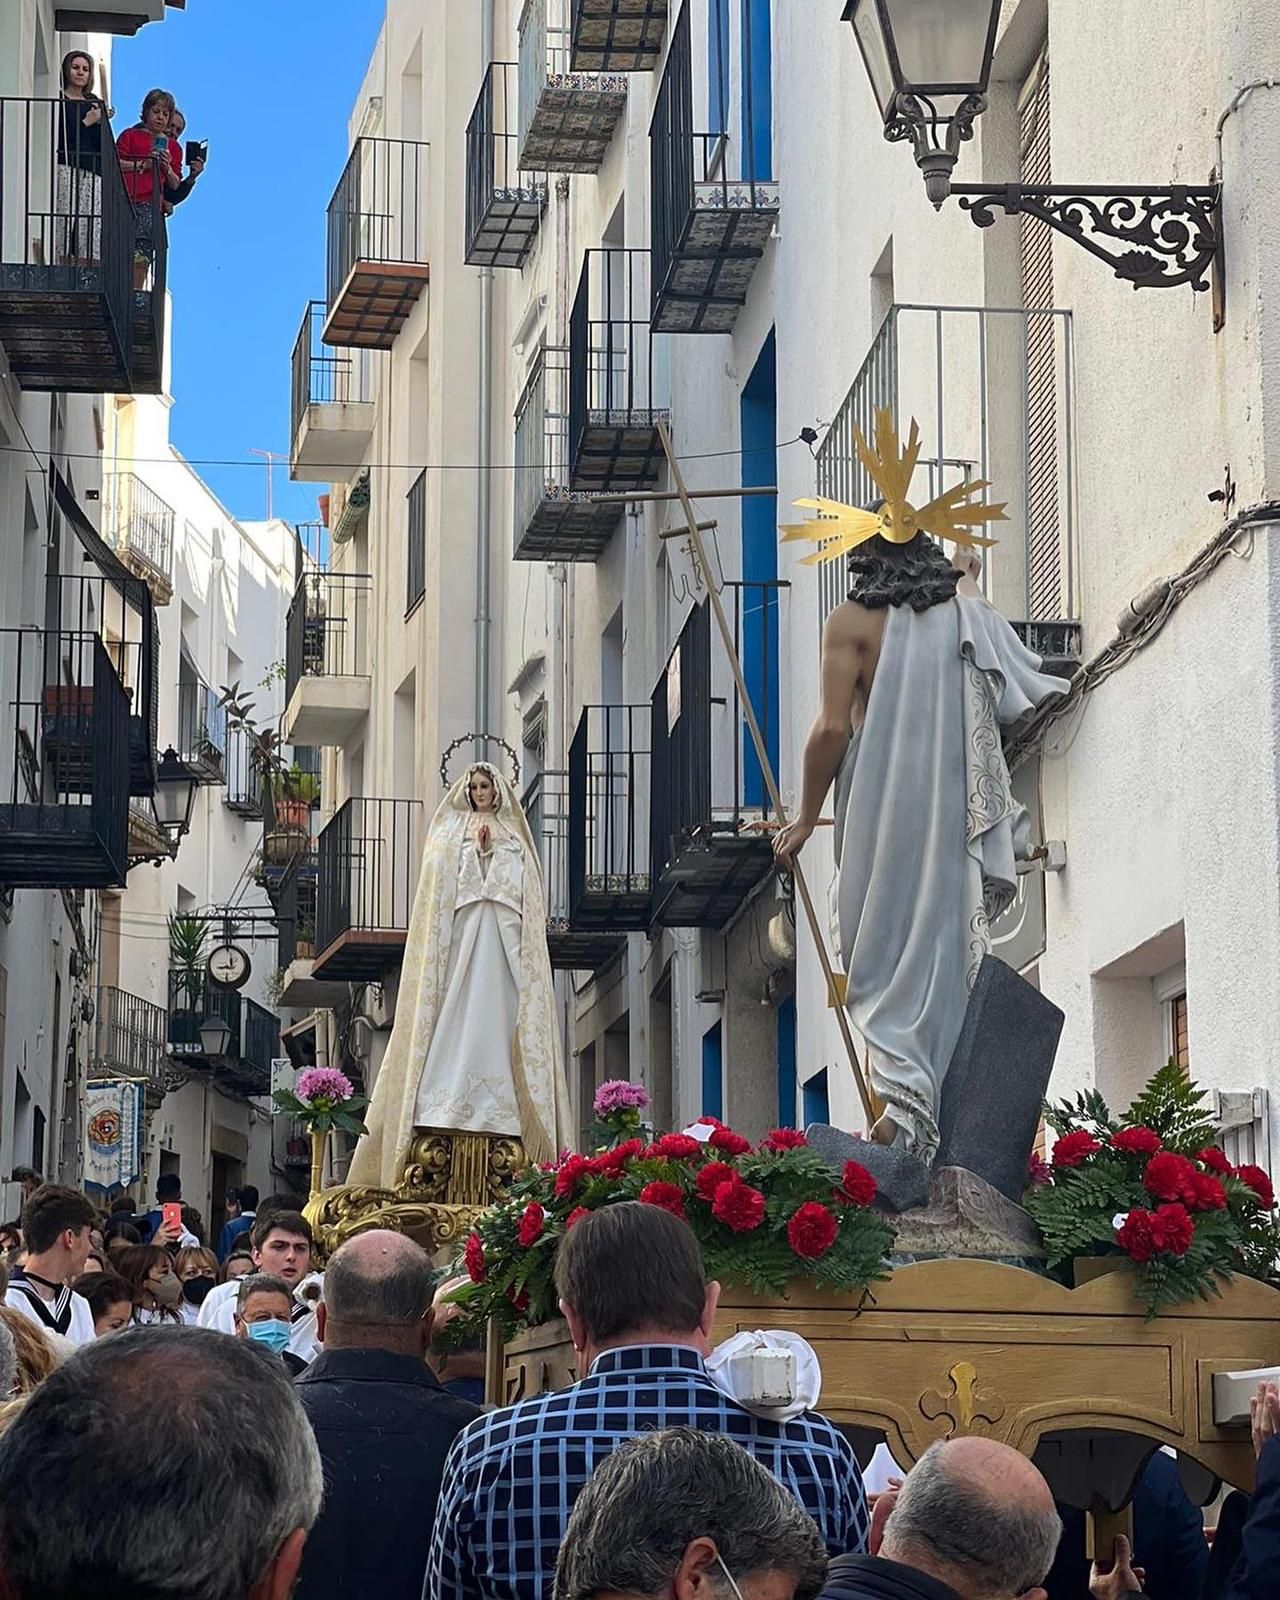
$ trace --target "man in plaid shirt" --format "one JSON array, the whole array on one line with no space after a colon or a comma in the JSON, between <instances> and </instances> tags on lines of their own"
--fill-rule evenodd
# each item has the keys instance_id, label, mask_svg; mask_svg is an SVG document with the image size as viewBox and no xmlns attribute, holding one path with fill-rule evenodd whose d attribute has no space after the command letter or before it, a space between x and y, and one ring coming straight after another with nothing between
<instances>
[{"instance_id":1,"label":"man in plaid shirt","mask_svg":"<svg viewBox=\"0 0 1280 1600\"><path fill-rule=\"evenodd\" d=\"M423 1600L551 1600L557 1554L574 1502L598 1463L625 1441L647 1431L685 1426L730 1437L763 1464L813 1518L830 1555L866 1550L867 1510L858 1466L846 1439L825 1419L813 1412L782 1424L759 1418L720 1392L704 1369L720 1285L706 1283L700 1249L687 1225L656 1207L627 1202L593 1213L571 1229L559 1249L555 1283L585 1377L564 1391L542 1395L477 1419L456 1438L446 1461Z\"/></svg>"}]
</instances>

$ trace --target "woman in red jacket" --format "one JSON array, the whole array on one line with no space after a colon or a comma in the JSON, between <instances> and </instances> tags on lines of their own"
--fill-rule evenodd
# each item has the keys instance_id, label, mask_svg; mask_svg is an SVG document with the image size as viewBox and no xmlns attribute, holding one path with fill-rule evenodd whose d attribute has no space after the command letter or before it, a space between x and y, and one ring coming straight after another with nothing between
<instances>
[{"instance_id":1,"label":"woman in red jacket","mask_svg":"<svg viewBox=\"0 0 1280 1600\"><path fill-rule=\"evenodd\" d=\"M161 198L166 190L177 188L181 174L181 149L169 134L175 104L172 94L154 88L145 96L139 124L124 131L117 140L117 153L126 189L133 206L136 222L136 237L134 257L134 289L142 289L155 251L155 229Z\"/></svg>"}]
</instances>

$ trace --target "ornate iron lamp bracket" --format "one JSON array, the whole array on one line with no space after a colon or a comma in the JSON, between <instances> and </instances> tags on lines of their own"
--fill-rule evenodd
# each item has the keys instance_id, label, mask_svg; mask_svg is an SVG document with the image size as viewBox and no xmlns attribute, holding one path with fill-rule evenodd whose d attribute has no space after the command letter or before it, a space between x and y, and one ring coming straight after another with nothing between
<instances>
[{"instance_id":1,"label":"ornate iron lamp bracket","mask_svg":"<svg viewBox=\"0 0 1280 1600\"><path fill-rule=\"evenodd\" d=\"M950 189L979 227L992 226L997 211L1037 217L1111 266L1116 276L1138 288L1170 288L1189 283L1194 291L1209 288L1209 272L1221 248L1220 185L1140 188L955 184ZM1107 245L1109 239L1126 248Z\"/></svg>"}]
</instances>

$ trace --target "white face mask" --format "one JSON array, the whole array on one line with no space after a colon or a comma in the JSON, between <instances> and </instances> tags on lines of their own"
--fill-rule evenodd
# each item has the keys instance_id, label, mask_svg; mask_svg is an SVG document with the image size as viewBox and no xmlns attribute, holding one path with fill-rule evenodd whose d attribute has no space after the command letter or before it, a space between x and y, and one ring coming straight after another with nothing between
<instances>
[{"instance_id":1,"label":"white face mask","mask_svg":"<svg viewBox=\"0 0 1280 1600\"><path fill-rule=\"evenodd\" d=\"M716 1559L734 1595L736 1600L743 1600L742 1593L719 1552L717 1550Z\"/></svg>"}]
</instances>

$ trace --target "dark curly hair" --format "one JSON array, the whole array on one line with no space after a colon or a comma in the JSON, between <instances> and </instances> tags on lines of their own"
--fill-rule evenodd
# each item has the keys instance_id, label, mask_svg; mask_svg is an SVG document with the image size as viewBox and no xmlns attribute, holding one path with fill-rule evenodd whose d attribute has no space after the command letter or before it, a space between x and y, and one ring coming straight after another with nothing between
<instances>
[{"instance_id":1,"label":"dark curly hair","mask_svg":"<svg viewBox=\"0 0 1280 1600\"><path fill-rule=\"evenodd\" d=\"M873 610L908 604L915 612L922 612L954 598L961 575L937 543L925 533L919 533L906 545L895 544L877 534L854 551L848 559L849 599Z\"/></svg>"}]
</instances>

